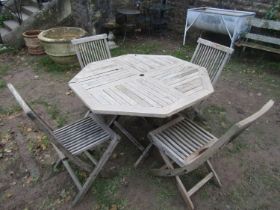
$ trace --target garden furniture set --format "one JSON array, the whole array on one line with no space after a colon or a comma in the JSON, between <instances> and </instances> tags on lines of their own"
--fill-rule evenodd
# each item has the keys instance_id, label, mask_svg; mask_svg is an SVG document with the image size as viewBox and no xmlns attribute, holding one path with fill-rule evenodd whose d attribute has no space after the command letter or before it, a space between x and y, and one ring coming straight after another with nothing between
<instances>
[{"instance_id":1,"label":"garden furniture set","mask_svg":"<svg viewBox=\"0 0 280 210\"><path fill-rule=\"evenodd\" d=\"M79 191L73 202L74 206L84 196L112 154L120 139L113 129L117 127L142 153L134 165L137 166L154 146L158 149L165 165L158 169L153 169L152 173L157 176L168 177L174 177L178 188L185 202L194 210L194 206L190 197L212 178L221 186L220 180L209 159L223 146L231 141L272 107L274 102L270 99L259 111L234 125L219 138L210 133L190 119L183 115L181 111L198 104L214 92L213 86L216 82L224 66L234 51L230 48L202 39L198 39L198 44L193 57L190 62L166 55L140 55L130 54L111 58L111 56L106 39L106 34L72 40L82 70L69 82L69 86L87 107L88 111L84 118L58 129L54 130L28 106L12 85L7 85L28 117L43 131L47 134L59 157L57 164L63 163ZM148 138L150 142L146 148L119 122L119 117L133 116L149 118L167 118L173 116L172 120L149 133ZM196 169L205 164L209 173L190 190L186 189L180 177ZM69 162L83 170L89 171L89 175L84 184L81 183L71 167ZM98 161L92 154L92 150L102 144L109 145ZM114 115L108 124L104 119L104 115ZM90 163L86 162L85 157Z\"/></svg>"}]
</instances>

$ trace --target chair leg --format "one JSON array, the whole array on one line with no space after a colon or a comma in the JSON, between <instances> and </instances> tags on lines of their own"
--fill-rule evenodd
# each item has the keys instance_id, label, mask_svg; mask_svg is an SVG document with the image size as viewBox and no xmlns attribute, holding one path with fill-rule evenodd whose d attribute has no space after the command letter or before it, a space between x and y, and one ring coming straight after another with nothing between
<instances>
[{"instance_id":1,"label":"chair leg","mask_svg":"<svg viewBox=\"0 0 280 210\"><path fill-rule=\"evenodd\" d=\"M78 194L75 198L72 204L73 206L77 204L85 195L86 193L90 188L92 184L104 166L105 164L109 159L114 150L117 145L119 141L119 137L115 137L110 143L107 149L99 161L94 169L89 176L85 183L82 187Z\"/></svg>"},{"instance_id":2,"label":"chair leg","mask_svg":"<svg viewBox=\"0 0 280 210\"><path fill-rule=\"evenodd\" d=\"M190 206L191 209L194 209L194 205L192 201L191 200L190 196L182 182L180 178L178 177L180 176L177 176L175 177L176 181L177 187L179 191L180 192L182 197L186 204Z\"/></svg>"},{"instance_id":3,"label":"chair leg","mask_svg":"<svg viewBox=\"0 0 280 210\"><path fill-rule=\"evenodd\" d=\"M182 182L179 176L175 176L175 178L177 186L178 189L181 194L182 197L186 204L190 206L191 209L194 209L194 205L193 202L192 202L189 194ZM167 167L171 169L174 169L173 165L170 160L164 153L160 151L160 153Z\"/></svg>"},{"instance_id":4,"label":"chair leg","mask_svg":"<svg viewBox=\"0 0 280 210\"><path fill-rule=\"evenodd\" d=\"M54 170L57 171L59 166L61 165L62 161L63 160L59 158L55 163L53 167Z\"/></svg>"},{"instance_id":5,"label":"chair leg","mask_svg":"<svg viewBox=\"0 0 280 210\"><path fill-rule=\"evenodd\" d=\"M85 151L84 153L91 162L95 165L97 165L97 161L98 162L88 151Z\"/></svg>"},{"instance_id":6,"label":"chair leg","mask_svg":"<svg viewBox=\"0 0 280 210\"><path fill-rule=\"evenodd\" d=\"M134 164L134 167L137 168L140 163L148 154L153 145L151 142L146 148L141 155Z\"/></svg>"},{"instance_id":7,"label":"chair leg","mask_svg":"<svg viewBox=\"0 0 280 210\"><path fill-rule=\"evenodd\" d=\"M206 165L206 166L210 172L211 171L213 173L215 180L219 187L223 186L222 185L220 180L218 176L211 163L209 160L207 160Z\"/></svg>"}]
</instances>

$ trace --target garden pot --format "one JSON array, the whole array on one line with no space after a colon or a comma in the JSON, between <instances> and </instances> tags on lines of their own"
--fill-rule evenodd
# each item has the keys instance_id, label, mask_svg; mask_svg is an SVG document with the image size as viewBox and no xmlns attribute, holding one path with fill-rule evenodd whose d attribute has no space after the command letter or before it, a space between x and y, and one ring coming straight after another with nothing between
<instances>
[{"instance_id":1,"label":"garden pot","mask_svg":"<svg viewBox=\"0 0 280 210\"><path fill-rule=\"evenodd\" d=\"M56 63L63 64L68 64L72 63L77 62L77 58L73 45L71 44L71 40L76 38L80 38L86 35L88 33L87 32L80 28L72 27L61 27L57 28L52 28L41 32L38 37L42 44L45 50L46 54L48 54L52 60L53 59Z\"/></svg>"},{"instance_id":2,"label":"garden pot","mask_svg":"<svg viewBox=\"0 0 280 210\"><path fill-rule=\"evenodd\" d=\"M39 55L44 54L44 50L39 41L38 36L41 32L41 30L29 30L31 31L27 31L22 34L24 38L25 42L26 45L28 49L28 53L32 55Z\"/></svg>"}]
</instances>

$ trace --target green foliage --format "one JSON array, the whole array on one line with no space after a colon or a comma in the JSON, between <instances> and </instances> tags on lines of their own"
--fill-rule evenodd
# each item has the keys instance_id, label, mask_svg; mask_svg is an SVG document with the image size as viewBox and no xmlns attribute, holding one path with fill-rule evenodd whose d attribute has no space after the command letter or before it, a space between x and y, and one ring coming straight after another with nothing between
<instances>
[{"instance_id":1,"label":"green foliage","mask_svg":"<svg viewBox=\"0 0 280 210\"><path fill-rule=\"evenodd\" d=\"M6 75L9 69L9 66L6 64L1 64L0 67L0 77L2 77Z\"/></svg>"},{"instance_id":2,"label":"green foliage","mask_svg":"<svg viewBox=\"0 0 280 210\"><path fill-rule=\"evenodd\" d=\"M117 197L120 188L122 184L124 184L126 177L132 174L132 169L128 168L122 168L119 172L118 176L108 179L101 179L101 178L96 180L93 185L94 195L96 198L98 203L101 207L101 209L105 209L104 210L109 208L113 205L117 205L118 209L122 209L127 205L127 201L119 198Z\"/></svg>"},{"instance_id":3,"label":"green foliage","mask_svg":"<svg viewBox=\"0 0 280 210\"><path fill-rule=\"evenodd\" d=\"M42 69L48 72L53 73L59 74L64 73L67 71L71 70L76 67L77 67L77 65L63 64L65 65L58 64L53 61L48 55L40 57L37 61L37 70L42 70Z\"/></svg>"},{"instance_id":4,"label":"green foliage","mask_svg":"<svg viewBox=\"0 0 280 210\"><path fill-rule=\"evenodd\" d=\"M280 0L277 1L277 2L272 5L265 15L266 20L267 19L274 20L279 20L280 6Z\"/></svg>"},{"instance_id":5,"label":"green foliage","mask_svg":"<svg viewBox=\"0 0 280 210\"><path fill-rule=\"evenodd\" d=\"M159 43L148 41L144 42L136 43L126 43L121 46L121 47L111 50L112 56L117 56L125 54L134 54L132 53L139 54L151 54L156 52L160 50L161 49L161 45L160 47Z\"/></svg>"},{"instance_id":6,"label":"green foliage","mask_svg":"<svg viewBox=\"0 0 280 210\"><path fill-rule=\"evenodd\" d=\"M3 26L4 25L4 21L8 20L12 18L11 14L7 13L2 13L4 14L0 14L0 26Z\"/></svg>"},{"instance_id":7,"label":"green foliage","mask_svg":"<svg viewBox=\"0 0 280 210\"><path fill-rule=\"evenodd\" d=\"M21 111L21 107L18 105L14 106L13 106L9 108L5 108L1 106L0 107L0 115L5 115L9 116L18 112Z\"/></svg>"},{"instance_id":8,"label":"green foliage","mask_svg":"<svg viewBox=\"0 0 280 210\"><path fill-rule=\"evenodd\" d=\"M2 44L0 44L0 54L9 53L14 53L18 52L18 50L10 46Z\"/></svg>"},{"instance_id":9,"label":"green foliage","mask_svg":"<svg viewBox=\"0 0 280 210\"><path fill-rule=\"evenodd\" d=\"M6 82L2 79L0 79L0 89L4 88L5 86L6 88Z\"/></svg>"}]
</instances>

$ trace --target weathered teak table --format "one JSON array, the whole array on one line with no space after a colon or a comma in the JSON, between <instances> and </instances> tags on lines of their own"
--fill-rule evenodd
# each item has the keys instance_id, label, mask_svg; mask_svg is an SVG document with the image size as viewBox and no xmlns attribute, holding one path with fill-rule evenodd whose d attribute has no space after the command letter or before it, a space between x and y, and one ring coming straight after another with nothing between
<instances>
[{"instance_id":1,"label":"weathered teak table","mask_svg":"<svg viewBox=\"0 0 280 210\"><path fill-rule=\"evenodd\" d=\"M214 91L206 69L186 61L171 56L161 55L139 55L129 54L89 64L69 82L69 86L80 98L91 111L96 114L108 114L118 116L122 115L163 118L168 117L181 111L197 103L206 97ZM118 127L140 150L144 149L142 145L117 122L116 116L111 123Z\"/></svg>"}]
</instances>

